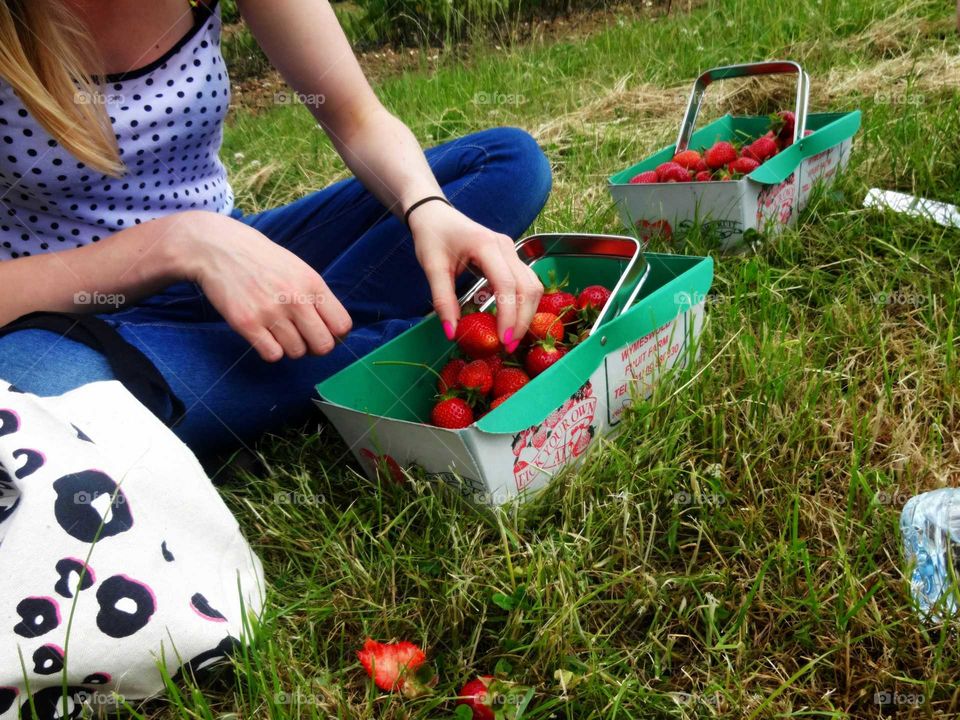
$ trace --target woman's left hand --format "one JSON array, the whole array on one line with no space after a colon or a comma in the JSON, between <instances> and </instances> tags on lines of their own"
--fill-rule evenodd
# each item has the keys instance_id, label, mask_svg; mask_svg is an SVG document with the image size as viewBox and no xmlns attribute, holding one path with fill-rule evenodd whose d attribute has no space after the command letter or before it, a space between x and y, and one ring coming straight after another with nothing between
<instances>
[{"instance_id":1,"label":"woman's left hand","mask_svg":"<svg viewBox=\"0 0 960 720\"><path fill-rule=\"evenodd\" d=\"M454 281L469 266L475 267L489 280L496 298L498 335L510 353L525 334L543 293L543 286L536 274L518 257L510 237L493 231L475 222L454 208L439 202L430 202L416 209L410 216L409 221L415 244L416 255L426 274L433 296L433 304L448 337L452 340L460 314L460 309Z\"/></svg>"}]
</instances>

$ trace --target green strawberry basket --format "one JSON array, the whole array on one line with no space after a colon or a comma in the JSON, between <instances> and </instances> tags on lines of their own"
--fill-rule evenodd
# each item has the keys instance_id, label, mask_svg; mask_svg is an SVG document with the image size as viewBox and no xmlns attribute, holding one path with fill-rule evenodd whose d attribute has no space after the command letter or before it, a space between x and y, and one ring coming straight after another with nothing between
<instances>
[{"instance_id":1,"label":"green strawberry basket","mask_svg":"<svg viewBox=\"0 0 960 720\"><path fill-rule=\"evenodd\" d=\"M638 240L632 237L607 235L544 234L527 237L517 243L518 253L545 282L552 270L558 277L568 276L572 287L602 284L614 290L587 338L501 405L462 430L448 430L427 424L436 391L434 374L406 363L423 363L439 371L455 351L455 344L446 340L437 315L431 315L406 332L317 385L317 404L336 428L370 477L384 467L395 473L402 467L418 466L451 482L473 501L497 506L540 489L561 469L579 462L598 437L618 431L625 408L637 397L648 397L668 370L687 366L695 360L697 343L705 322L704 301L714 279L712 258L644 253ZM493 301L482 279L460 302L478 301L482 308Z\"/></svg>"},{"instance_id":2,"label":"green strawberry basket","mask_svg":"<svg viewBox=\"0 0 960 720\"><path fill-rule=\"evenodd\" d=\"M769 61L713 68L703 73L694 84L676 143L664 148L642 161L610 177L608 186L625 226L644 240L656 234L668 240L681 237L696 225L715 239L720 251L743 248L744 238L754 231L770 236L795 223L817 183L831 183L848 161L854 135L860 127L860 111L837 113L808 113L810 78L798 63L787 61ZM706 89L712 83L722 79L779 74L797 74L794 139L792 144L739 180L731 181L683 182L631 184L630 180L642 172L654 169L688 148L710 147L717 142L759 137L770 128L770 118L758 116L725 116L698 130L694 130Z\"/></svg>"}]
</instances>

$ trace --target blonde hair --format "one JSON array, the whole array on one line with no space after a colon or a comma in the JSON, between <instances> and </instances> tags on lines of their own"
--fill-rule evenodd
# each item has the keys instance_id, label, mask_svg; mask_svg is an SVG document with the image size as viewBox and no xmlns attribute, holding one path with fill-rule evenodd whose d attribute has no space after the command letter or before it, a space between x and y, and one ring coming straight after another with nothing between
<instances>
[{"instance_id":1,"label":"blonde hair","mask_svg":"<svg viewBox=\"0 0 960 720\"><path fill-rule=\"evenodd\" d=\"M0 77L9 83L32 116L53 138L83 163L105 174L120 176L125 171L104 101L105 96L91 71L96 70L97 54L80 21L59 0L0 0Z\"/></svg>"}]
</instances>

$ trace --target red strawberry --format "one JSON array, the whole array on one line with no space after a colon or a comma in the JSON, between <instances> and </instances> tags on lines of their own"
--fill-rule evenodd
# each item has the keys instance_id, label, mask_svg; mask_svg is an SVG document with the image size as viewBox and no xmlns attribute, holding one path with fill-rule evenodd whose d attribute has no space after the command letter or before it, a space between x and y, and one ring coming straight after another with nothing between
<instances>
[{"instance_id":1,"label":"red strawberry","mask_svg":"<svg viewBox=\"0 0 960 720\"><path fill-rule=\"evenodd\" d=\"M704 171L697 172L694 179L699 182L705 182L713 180L713 175L711 171L708 170Z\"/></svg>"},{"instance_id":2,"label":"red strawberry","mask_svg":"<svg viewBox=\"0 0 960 720\"><path fill-rule=\"evenodd\" d=\"M735 175L746 175L752 172L760 165L757 161L747 157L741 157L728 165L729 172Z\"/></svg>"},{"instance_id":3,"label":"red strawberry","mask_svg":"<svg viewBox=\"0 0 960 720\"><path fill-rule=\"evenodd\" d=\"M704 153L704 158L707 164L710 168L715 170L723 167L736 160L738 156L737 151L731 143L722 141L716 143Z\"/></svg>"},{"instance_id":4,"label":"red strawberry","mask_svg":"<svg viewBox=\"0 0 960 720\"><path fill-rule=\"evenodd\" d=\"M426 663L426 655L418 646L406 641L388 644L378 642L368 638L365 642L362 650L358 651L358 657L363 667L381 690L389 691L400 690L410 698L424 693L431 684L430 678L421 678L421 668L428 674L433 675L432 683L436 683L436 678L431 669Z\"/></svg>"},{"instance_id":5,"label":"red strawberry","mask_svg":"<svg viewBox=\"0 0 960 720\"><path fill-rule=\"evenodd\" d=\"M472 409L465 400L455 397L440 400L434 407L431 413L431 421L436 426L448 429L459 429L467 427L475 421Z\"/></svg>"},{"instance_id":6,"label":"red strawberry","mask_svg":"<svg viewBox=\"0 0 960 720\"><path fill-rule=\"evenodd\" d=\"M456 340L462 350L470 357L476 359L498 354L502 348L497 332L497 322L494 316L485 312L476 312L461 318L456 331Z\"/></svg>"},{"instance_id":7,"label":"red strawberry","mask_svg":"<svg viewBox=\"0 0 960 720\"><path fill-rule=\"evenodd\" d=\"M531 689L487 675L472 679L463 686L458 696L457 705L465 705L472 710L472 720L493 720L498 717L504 720L513 720L521 715L520 705Z\"/></svg>"},{"instance_id":8,"label":"red strawberry","mask_svg":"<svg viewBox=\"0 0 960 720\"><path fill-rule=\"evenodd\" d=\"M442 394L456 387L459 373L467 363L459 358L454 358L447 363L440 372L437 384L437 391Z\"/></svg>"},{"instance_id":9,"label":"red strawberry","mask_svg":"<svg viewBox=\"0 0 960 720\"><path fill-rule=\"evenodd\" d=\"M771 128L776 134L781 143L781 147L788 147L792 145L794 136L796 119L794 113L790 111L780 111L771 117Z\"/></svg>"},{"instance_id":10,"label":"red strawberry","mask_svg":"<svg viewBox=\"0 0 960 720\"><path fill-rule=\"evenodd\" d=\"M696 173L705 171L709 171L710 169L705 160L701 158L695 167L690 170Z\"/></svg>"},{"instance_id":11,"label":"red strawberry","mask_svg":"<svg viewBox=\"0 0 960 720\"><path fill-rule=\"evenodd\" d=\"M525 367L528 373L531 378L535 377L557 362L567 351L565 347L558 345L550 340L547 340L539 342L531 347L525 359Z\"/></svg>"},{"instance_id":12,"label":"red strawberry","mask_svg":"<svg viewBox=\"0 0 960 720\"><path fill-rule=\"evenodd\" d=\"M517 391L529 382L530 378L521 368L507 367L498 372L494 379L493 390L494 397L497 398Z\"/></svg>"},{"instance_id":13,"label":"red strawberry","mask_svg":"<svg viewBox=\"0 0 960 720\"><path fill-rule=\"evenodd\" d=\"M557 284L555 274L552 270L549 275L549 282L538 305L537 312L545 312L557 315L564 324L568 325L576 320L575 304L576 300L575 296L563 289L566 285L566 280Z\"/></svg>"},{"instance_id":14,"label":"red strawberry","mask_svg":"<svg viewBox=\"0 0 960 720\"><path fill-rule=\"evenodd\" d=\"M489 393L493 386L493 377L490 367L485 360L475 360L465 365L458 374L457 383L460 387L477 394L481 396L485 396Z\"/></svg>"},{"instance_id":15,"label":"red strawberry","mask_svg":"<svg viewBox=\"0 0 960 720\"><path fill-rule=\"evenodd\" d=\"M694 150L690 150L688 149L674 156L673 162L688 170L696 170L697 166L702 160L700 153Z\"/></svg>"},{"instance_id":16,"label":"red strawberry","mask_svg":"<svg viewBox=\"0 0 960 720\"><path fill-rule=\"evenodd\" d=\"M393 457L388 454L379 455L366 448L360 449L360 454L369 460L378 475L382 477L381 471L385 468L390 479L399 484L405 484L405 476L402 469L399 464Z\"/></svg>"},{"instance_id":17,"label":"red strawberry","mask_svg":"<svg viewBox=\"0 0 960 720\"><path fill-rule=\"evenodd\" d=\"M685 168L678 164L673 162L666 162L657 167L656 172L660 182L688 182L690 178L689 172Z\"/></svg>"},{"instance_id":18,"label":"red strawberry","mask_svg":"<svg viewBox=\"0 0 960 720\"><path fill-rule=\"evenodd\" d=\"M476 678L466 683L461 690L457 704L467 705L472 711L474 720L494 720L495 716L492 699L489 697L488 686L495 678L488 675Z\"/></svg>"},{"instance_id":19,"label":"red strawberry","mask_svg":"<svg viewBox=\"0 0 960 720\"><path fill-rule=\"evenodd\" d=\"M504 362L504 358L500 355L494 355L483 358L483 360L488 366L493 377L502 369Z\"/></svg>"},{"instance_id":20,"label":"red strawberry","mask_svg":"<svg viewBox=\"0 0 960 720\"><path fill-rule=\"evenodd\" d=\"M556 339L563 339L564 325L558 316L552 313L544 312L537 312L533 317L529 326L528 335L531 340L543 340L550 336Z\"/></svg>"},{"instance_id":21,"label":"red strawberry","mask_svg":"<svg viewBox=\"0 0 960 720\"><path fill-rule=\"evenodd\" d=\"M744 149L742 153L744 157L754 160L761 164L778 153L778 148L776 142L771 138L764 136L756 140Z\"/></svg>"},{"instance_id":22,"label":"red strawberry","mask_svg":"<svg viewBox=\"0 0 960 720\"><path fill-rule=\"evenodd\" d=\"M500 405L512 396L514 393L510 392L495 398L490 405L490 409L491 411Z\"/></svg>"},{"instance_id":23,"label":"red strawberry","mask_svg":"<svg viewBox=\"0 0 960 720\"><path fill-rule=\"evenodd\" d=\"M642 172L632 178L629 182L631 184L641 184L656 183L660 181L656 171L651 170L649 171Z\"/></svg>"},{"instance_id":24,"label":"red strawberry","mask_svg":"<svg viewBox=\"0 0 960 720\"><path fill-rule=\"evenodd\" d=\"M577 298L577 309L581 310L589 306L599 311L605 306L610 297L610 290L600 285L593 285L587 287L582 290Z\"/></svg>"}]
</instances>

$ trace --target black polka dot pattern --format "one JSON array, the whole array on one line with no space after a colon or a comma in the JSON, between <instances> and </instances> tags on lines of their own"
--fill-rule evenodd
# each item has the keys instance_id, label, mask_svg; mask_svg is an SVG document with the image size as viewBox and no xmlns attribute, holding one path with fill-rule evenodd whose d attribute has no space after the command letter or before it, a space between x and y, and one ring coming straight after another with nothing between
<instances>
[{"instance_id":1,"label":"black polka dot pattern","mask_svg":"<svg viewBox=\"0 0 960 720\"><path fill-rule=\"evenodd\" d=\"M86 166L57 143L26 111L11 87L0 78L0 261L88 245L125 228L180 211L203 210L229 214L233 207L233 197L219 153L230 94L229 80L220 50L220 13L212 15L176 51L148 72L110 78L96 98L78 97L79 101L105 103L127 173L121 178L108 177Z\"/></svg>"}]
</instances>

